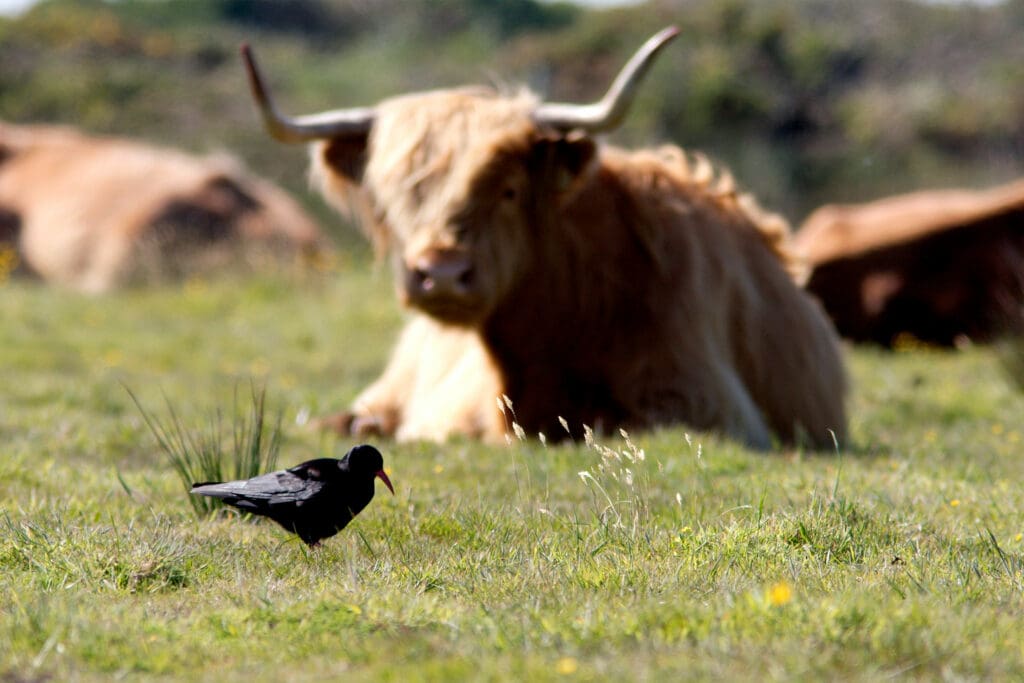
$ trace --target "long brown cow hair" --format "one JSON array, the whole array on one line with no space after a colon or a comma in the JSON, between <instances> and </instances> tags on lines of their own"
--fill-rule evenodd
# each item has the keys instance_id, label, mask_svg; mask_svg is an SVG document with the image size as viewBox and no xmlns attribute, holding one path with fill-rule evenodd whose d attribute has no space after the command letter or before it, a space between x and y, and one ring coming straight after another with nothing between
<instances>
[{"instance_id":1,"label":"long brown cow hair","mask_svg":"<svg viewBox=\"0 0 1024 683\"><path fill-rule=\"evenodd\" d=\"M751 196L738 192L729 174L716 174L708 162L672 146L630 152L599 143L591 133L550 124L537 114L548 106L526 91L505 93L476 88L438 91L397 97L342 117L345 134L330 135L313 147L313 177L327 197L343 209L361 214L369 236L394 261L398 293L405 303L443 323L475 329L497 369L521 427L558 437L564 424L575 435L580 426L646 428L676 423L725 432L757 447L768 448L773 439L825 448L845 438L845 379L835 334L819 307L794 282L801 267L788 248L789 233L786 221L761 209ZM306 128L287 122L270 124L287 140ZM330 114L304 118L316 132ZM256 86L266 116L275 116L260 85Z\"/></svg>"}]
</instances>

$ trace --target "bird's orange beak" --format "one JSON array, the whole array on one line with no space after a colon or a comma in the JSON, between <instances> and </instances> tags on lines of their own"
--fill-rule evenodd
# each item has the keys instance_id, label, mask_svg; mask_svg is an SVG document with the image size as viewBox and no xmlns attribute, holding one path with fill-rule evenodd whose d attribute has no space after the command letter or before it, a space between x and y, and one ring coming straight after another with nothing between
<instances>
[{"instance_id":1,"label":"bird's orange beak","mask_svg":"<svg viewBox=\"0 0 1024 683\"><path fill-rule=\"evenodd\" d=\"M394 496L394 490L392 485L387 475L384 470L378 470L375 474L376 477L380 478L391 492Z\"/></svg>"}]
</instances>

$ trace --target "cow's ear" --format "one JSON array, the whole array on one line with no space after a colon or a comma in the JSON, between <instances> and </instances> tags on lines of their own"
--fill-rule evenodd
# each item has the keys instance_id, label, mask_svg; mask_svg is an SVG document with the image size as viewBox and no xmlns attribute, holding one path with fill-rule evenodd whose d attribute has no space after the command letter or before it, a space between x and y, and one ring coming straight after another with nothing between
<instances>
[{"instance_id":1,"label":"cow's ear","mask_svg":"<svg viewBox=\"0 0 1024 683\"><path fill-rule=\"evenodd\" d=\"M334 138L324 143L321 153L325 166L355 185L360 183L365 169L368 135L359 135Z\"/></svg>"},{"instance_id":2,"label":"cow's ear","mask_svg":"<svg viewBox=\"0 0 1024 683\"><path fill-rule=\"evenodd\" d=\"M557 196L562 202L572 197L584 183L589 174L596 155L596 144L592 138L584 135L571 135L552 138L545 138L537 143L549 169L551 182Z\"/></svg>"}]
</instances>

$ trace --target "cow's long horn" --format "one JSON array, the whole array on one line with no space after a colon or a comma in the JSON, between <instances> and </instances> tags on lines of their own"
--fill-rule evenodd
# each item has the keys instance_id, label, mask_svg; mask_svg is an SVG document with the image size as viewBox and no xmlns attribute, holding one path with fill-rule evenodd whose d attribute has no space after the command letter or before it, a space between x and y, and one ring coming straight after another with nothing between
<instances>
[{"instance_id":1,"label":"cow's long horn","mask_svg":"<svg viewBox=\"0 0 1024 683\"><path fill-rule=\"evenodd\" d=\"M338 137L365 135L370 131L376 112L371 108L356 108L336 110L295 117L285 117L278 112L270 96L249 45L243 44L241 48L242 56L246 66L252 92L260 111L268 132L277 140L289 143L298 143Z\"/></svg>"},{"instance_id":2,"label":"cow's long horn","mask_svg":"<svg viewBox=\"0 0 1024 683\"><path fill-rule=\"evenodd\" d=\"M564 131L575 129L593 133L611 130L621 124L633 101L639 84L653 63L653 59L664 46L679 34L679 29L673 25L662 30L647 40L622 69L603 98L595 103L585 105L556 103L544 103L538 106L533 115L534 121Z\"/></svg>"}]
</instances>

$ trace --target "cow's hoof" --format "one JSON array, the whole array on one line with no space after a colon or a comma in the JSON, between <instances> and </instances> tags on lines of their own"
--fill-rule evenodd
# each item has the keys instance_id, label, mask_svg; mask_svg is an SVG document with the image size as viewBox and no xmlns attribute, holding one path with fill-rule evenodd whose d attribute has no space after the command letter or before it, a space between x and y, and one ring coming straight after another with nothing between
<instances>
[{"instance_id":1,"label":"cow's hoof","mask_svg":"<svg viewBox=\"0 0 1024 683\"><path fill-rule=\"evenodd\" d=\"M349 410L311 420L309 424L311 428L322 431L332 431L342 436L366 437L371 436L383 436L386 432L384 426L379 418L369 415L358 415Z\"/></svg>"},{"instance_id":2,"label":"cow's hoof","mask_svg":"<svg viewBox=\"0 0 1024 683\"><path fill-rule=\"evenodd\" d=\"M349 434L356 437L379 436L384 434L383 426L380 419L372 416L365 416L354 416L349 426Z\"/></svg>"},{"instance_id":3,"label":"cow's hoof","mask_svg":"<svg viewBox=\"0 0 1024 683\"><path fill-rule=\"evenodd\" d=\"M335 414L313 419L308 422L308 428L319 431L332 431L340 435L350 436L353 423L358 419L352 411L345 411Z\"/></svg>"}]
</instances>

